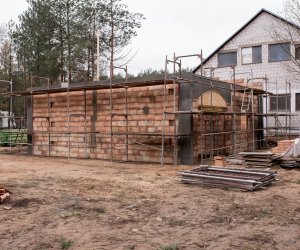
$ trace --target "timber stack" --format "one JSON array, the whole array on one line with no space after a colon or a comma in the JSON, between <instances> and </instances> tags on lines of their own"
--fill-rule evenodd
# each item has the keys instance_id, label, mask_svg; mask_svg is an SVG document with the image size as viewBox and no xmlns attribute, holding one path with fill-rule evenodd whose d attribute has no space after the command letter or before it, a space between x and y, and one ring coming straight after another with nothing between
<instances>
[{"instance_id":1,"label":"timber stack","mask_svg":"<svg viewBox=\"0 0 300 250\"><path fill-rule=\"evenodd\" d=\"M256 168L265 168L272 167L274 164L274 157L272 152L240 152L239 155L242 156L242 160L244 161L244 165L247 167Z\"/></svg>"}]
</instances>

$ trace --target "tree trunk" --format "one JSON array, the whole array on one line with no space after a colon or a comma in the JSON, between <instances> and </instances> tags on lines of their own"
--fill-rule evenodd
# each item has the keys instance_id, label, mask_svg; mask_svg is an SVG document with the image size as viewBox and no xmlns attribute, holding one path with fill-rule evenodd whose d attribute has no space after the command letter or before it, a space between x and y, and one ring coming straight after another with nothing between
<instances>
[{"instance_id":1,"label":"tree trunk","mask_svg":"<svg viewBox=\"0 0 300 250\"><path fill-rule=\"evenodd\" d=\"M67 8L66 12L67 16L67 42L68 58L68 78L70 84L72 80L71 77L72 73L71 72L72 68L71 63L71 51L70 34L70 1L68 0L67 3Z\"/></svg>"},{"instance_id":2,"label":"tree trunk","mask_svg":"<svg viewBox=\"0 0 300 250\"><path fill-rule=\"evenodd\" d=\"M113 11L113 1L111 0L111 14L110 12L111 16L111 52L110 69L110 76L112 80L114 77L114 28Z\"/></svg>"},{"instance_id":3,"label":"tree trunk","mask_svg":"<svg viewBox=\"0 0 300 250\"><path fill-rule=\"evenodd\" d=\"M63 29L62 18L62 14L60 11L60 15L59 24L60 25L59 30L60 34L59 35L60 45L59 43L60 51L60 79L62 83L64 80L64 46Z\"/></svg>"}]
</instances>

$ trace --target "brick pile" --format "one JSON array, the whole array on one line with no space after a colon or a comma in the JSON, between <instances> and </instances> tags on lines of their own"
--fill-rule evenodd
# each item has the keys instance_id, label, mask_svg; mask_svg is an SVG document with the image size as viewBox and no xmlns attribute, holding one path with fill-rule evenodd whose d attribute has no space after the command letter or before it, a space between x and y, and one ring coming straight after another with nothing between
<instances>
[{"instance_id":1,"label":"brick pile","mask_svg":"<svg viewBox=\"0 0 300 250\"><path fill-rule=\"evenodd\" d=\"M272 152L273 154L277 154L278 155L283 153L289 149L295 142L295 140L280 140L282 141L278 141L278 146L273 148L272 147Z\"/></svg>"},{"instance_id":2,"label":"brick pile","mask_svg":"<svg viewBox=\"0 0 300 250\"><path fill-rule=\"evenodd\" d=\"M0 203L2 203L10 198L10 193L7 189L0 185Z\"/></svg>"}]
</instances>

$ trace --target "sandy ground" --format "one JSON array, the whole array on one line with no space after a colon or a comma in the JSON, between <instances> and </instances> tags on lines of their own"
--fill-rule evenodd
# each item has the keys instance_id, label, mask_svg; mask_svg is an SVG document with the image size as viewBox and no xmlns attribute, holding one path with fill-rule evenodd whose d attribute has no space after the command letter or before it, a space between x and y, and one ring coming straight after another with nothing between
<instances>
[{"instance_id":1,"label":"sandy ground","mask_svg":"<svg viewBox=\"0 0 300 250\"><path fill-rule=\"evenodd\" d=\"M281 180L264 190L253 192L207 188L179 183L175 172L186 167L115 163L90 160L74 160L8 155L0 155L0 183L12 192L12 198L10 202L0 205L0 249L245 249L300 249L300 170L284 170L276 167ZM12 206L11 210L5 210L4 206Z\"/></svg>"}]
</instances>

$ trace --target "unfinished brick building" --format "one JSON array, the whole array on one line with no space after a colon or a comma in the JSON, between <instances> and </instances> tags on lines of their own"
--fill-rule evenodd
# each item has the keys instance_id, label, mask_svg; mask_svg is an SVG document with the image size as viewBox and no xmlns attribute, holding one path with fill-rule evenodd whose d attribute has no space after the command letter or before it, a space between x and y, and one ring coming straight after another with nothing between
<instances>
[{"instance_id":1,"label":"unfinished brick building","mask_svg":"<svg viewBox=\"0 0 300 250\"><path fill-rule=\"evenodd\" d=\"M255 149L260 138L261 130L259 126L258 107L257 103L263 91L257 90L253 91L252 104L248 112L240 112L245 88L237 85L188 74L183 78L131 79L127 82L120 80L113 81L112 86L106 82L97 82L73 84L68 87L54 86L32 88L19 94L27 96L27 111L29 143L28 147L30 152L35 155L99 159L122 161L151 162L160 162L173 164L194 164L217 155L230 155L242 151Z\"/></svg>"}]
</instances>

